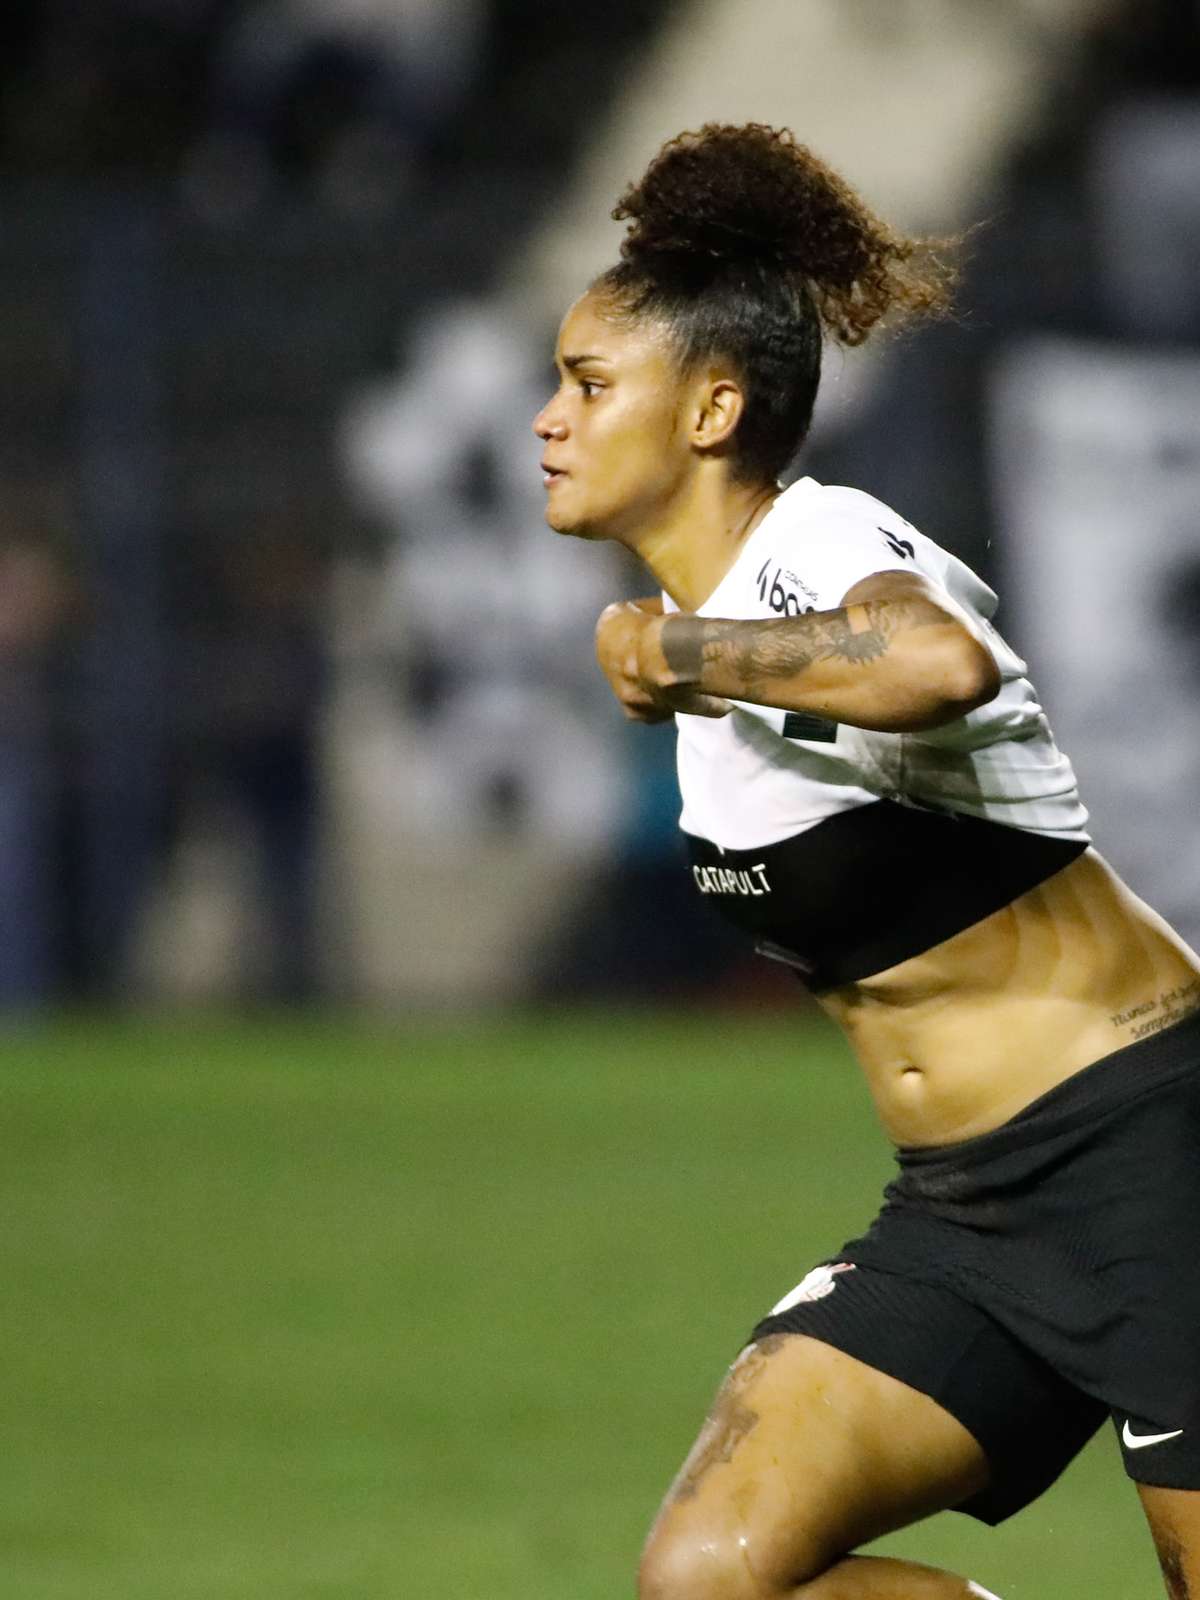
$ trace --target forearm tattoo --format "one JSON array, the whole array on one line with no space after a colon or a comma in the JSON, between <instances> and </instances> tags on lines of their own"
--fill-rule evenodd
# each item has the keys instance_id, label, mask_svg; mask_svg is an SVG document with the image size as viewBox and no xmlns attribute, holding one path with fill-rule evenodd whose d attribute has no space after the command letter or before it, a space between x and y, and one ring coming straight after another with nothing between
<instances>
[{"instance_id":1,"label":"forearm tattoo","mask_svg":"<svg viewBox=\"0 0 1200 1600\"><path fill-rule=\"evenodd\" d=\"M687 615L670 617L660 633L663 654L678 683L737 697L739 689L748 698L767 694L772 686L795 677L817 661L838 660L853 664L869 664L886 655L897 634L916 627L947 622L946 612L921 596L883 601L868 601L844 608L791 618L739 621Z\"/></svg>"}]
</instances>

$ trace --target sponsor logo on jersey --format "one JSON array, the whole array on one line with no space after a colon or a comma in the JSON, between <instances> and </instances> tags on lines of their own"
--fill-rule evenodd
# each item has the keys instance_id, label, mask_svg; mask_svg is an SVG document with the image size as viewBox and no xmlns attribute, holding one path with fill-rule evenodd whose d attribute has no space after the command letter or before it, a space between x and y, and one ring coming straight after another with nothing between
<instances>
[{"instance_id":1,"label":"sponsor logo on jersey","mask_svg":"<svg viewBox=\"0 0 1200 1600\"><path fill-rule=\"evenodd\" d=\"M798 616L816 611L816 594L796 574L777 565L771 571L771 562L769 557L756 575L759 599L777 614L785 616ZM802 601L796 590L803 591L808 601Z\"/></svg>"},{"instance_id":2,"label":"sponsor logo on jersey","mask_svg":"<svg viewBox=\"0 0 1200 1600\"><path fill-rule=\"evenodd\" d=\"M734 895L760 897L771 892L771 886L767 878L765 863L757 863L747 870L737 870L721 867L693 866L692 872L696 884L702 894Z\"/></svg>"},{"instance_id":3,"label":"sponsor logo on jersey","mask_svg":"<svg viewBox=\"0 0 1200 1600\"><path fill-rule=\"evenodd\" d=\"M782 737L810 742L832 743L837 741L839 724L809 713L787 712L782 727Z\"/></svg>"},{"instance_id":4,"label":"sponsor logo on jersey","mask_svg":"<svg viewBox=\"0 0 1200 1600\"><path fill-rule=\"evenodd\" d=\"M837 1275L856 1270L854 1264L850 1263L822 1264L809 1272L803 1280L773 1307L769 1315L776 1315L786 1311L798 1304L818 1301L831 1294L837 1286Z\"/></svg>"}]
</instances>

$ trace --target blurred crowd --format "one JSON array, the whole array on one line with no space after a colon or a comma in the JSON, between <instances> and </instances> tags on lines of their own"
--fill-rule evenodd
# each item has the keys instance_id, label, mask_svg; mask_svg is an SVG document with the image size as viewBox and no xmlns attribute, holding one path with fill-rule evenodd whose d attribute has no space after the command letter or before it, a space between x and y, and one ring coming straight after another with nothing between
<instances>
[{"instance_id":1,"label":"blurred crowd","mask_svg":"<svg viewBox=\"0 0 1200 1600\"><path fill-rule=\"evenodd\" d=\"M317 998L335 982L321 928L331 710L341 683L373 692L403 737L383 783L402 792L403 825L417 838L516 837L611 855L553 969L559 986L664 988L711 969L726 947L699 943L672 954L627 934L647 896L668 917L680 876L656 864L673 822L669 741L649 737L632 772L618 756L587 658L591 617L629 574L545 541L524 439L546 379L549 328L517 329L494 291L524 229L554 198L628 67L678 8L667 0L585 1L560 14L524 0L13 0L0 18L0 291L8 309L0 349L0 1008L16 1011L67 996L136 993L134 949L155 925L150 908L186 839L237 837L248 857L256 924L226 972L233 993L288 1002ZM870 488L993 575L997 519L982 418L996 349L1030 330L1196 350L1200 337L1200 18L1191 0L1118 5L1081 45L1050 121L1028 128L972 241L962 319L915 339L850 424L815 440L807 470ZM1198 557L1164 592L1161 621L1195 662ZM347 564L369 576L349 614L335 602Z\"/></svg>"},{"instance_id":2,"label":"blurred crowd","mask_svg":"<svg viewBox=\"0 0 1200 1600\"><path fill-rule=\"evenodd\" d=\"M535 827L605 783L585 738L567 764L549 761L548 740L580 725L556 713L548 661L561 628L562 592L513 552L539 522L534 472L518 491L513 451L542 392L530 353L454 307L500 277L507 248L565 171L583 136L570 102L528 90L544 70L587 67L598 93L663 7L634 0L616 17L591 2L556 20L528 0L35 0L15 0L0 16L0 280L7 313L0 340L0 884L0 1008L18 1010L70 996L144 998L163 968L161 901L189 895L188 879L240 874L252 915L231 921L208 896L226 946L214 969L223 994L291 1003L320 997L335 981L322 946L320 883L328 829L326 725L339 635L358 632L362 616L338 618L332 596L338 563L360 559L374 572L371 682L384 685L385 716L426 729L427 758L400 775L417 781L412 826ZM467 381L498 353L513 359L490 379L522 390L498 432L494 393L449 456L426 407L432 382L443 404L452 372ZM405 396L421 428L387 494L354 445L376 391ZM165 968L204 967L205 883L193 918L174 916ZM542 778L574 772L570 796L518 769L511 750L534 730L542 708ZM461 539L436 562L413 558L463 522L489 554L464 583ZM532 659L518 661L512 617L540 590ZM444 616L456 591L470 602L451 667ZM588 584L570 615L594 614L595 587Z\"/></svg>"},{"instance_id":3,"label":"blurred crowd","mask_svg":"<svg viewBox=\"0 0 1200 1600\"><path fill-rule=\"evenodd\" d=\"M86 8L61 0L13 0L1 24L7 83L3 135L6 168L55 177L88 175L179 179L198 204L222 210L251 206L276 184L304 181L336 204L392 199L459 109L479 70L486 0L106 0Z\"/></svg>"}]
</instances>

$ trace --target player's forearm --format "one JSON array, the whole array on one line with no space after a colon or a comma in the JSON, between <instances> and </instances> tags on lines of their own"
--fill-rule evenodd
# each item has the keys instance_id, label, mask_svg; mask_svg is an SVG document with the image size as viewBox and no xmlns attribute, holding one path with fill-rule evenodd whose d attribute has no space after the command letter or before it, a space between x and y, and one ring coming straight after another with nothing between
<instances>
[{"instance_id":1,"label":"player's forearm","mask_svg":"<svg viewBox=\"0 0 1200 1600\"><path fill-rule=\"evenodd\" d=\"M901 600L871 600L844 608L792 618L738 621L677 614L663 619L646 637L640 664L651 685L662 690L685 684L712 695L816 715L880 731L913 731L942 725L992 698L1000 686L995 664L988 649L946 611L920 597Z\"/></svg>"}]
</instances>

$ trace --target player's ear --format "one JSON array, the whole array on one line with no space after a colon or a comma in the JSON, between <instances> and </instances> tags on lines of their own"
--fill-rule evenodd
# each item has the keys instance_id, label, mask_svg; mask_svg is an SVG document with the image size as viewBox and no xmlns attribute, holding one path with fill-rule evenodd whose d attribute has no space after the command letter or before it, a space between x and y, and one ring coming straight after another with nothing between
<instances>
[{"instance_id":1,"label":"player's ear","mask_svg":"<svg viewBox=\"0 0 1200 1600\"><path fill-rule=\"evenodd\" d=\"M728 376L709 377L698 387L693 414L692 441L697 448L711 450L726 444L731 440L745 410L745 397L739 384Z\"/></svg>"}]
</instances>

